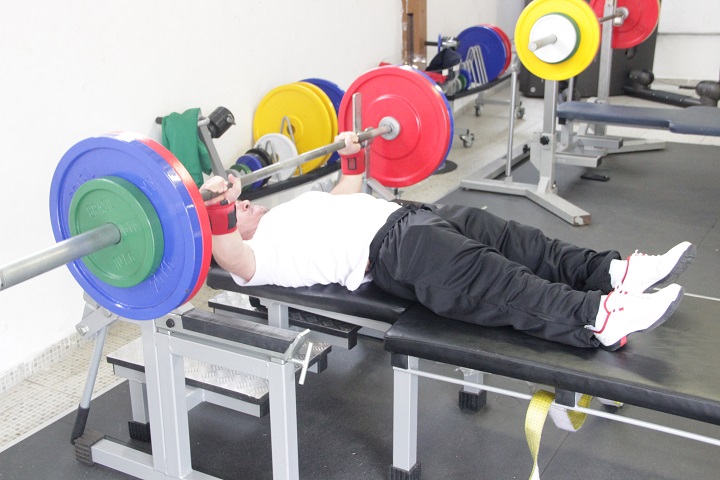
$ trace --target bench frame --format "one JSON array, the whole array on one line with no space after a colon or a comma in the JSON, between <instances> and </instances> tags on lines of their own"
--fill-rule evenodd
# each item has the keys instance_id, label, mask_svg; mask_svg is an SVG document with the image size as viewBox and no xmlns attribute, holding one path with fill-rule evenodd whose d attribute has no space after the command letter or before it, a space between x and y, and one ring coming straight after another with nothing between
<instances>
[{"instance_id":1,"label":"bench frame","mask_svg":"<svg viewBox=\"0 0 720 480\"><path fill-rule=\"evenodd\" d=\"M133 399L133 412L147 412L147 419L152 427L151 443L153 452L164 452L160 455L153 455L126 446L97 432L88 431L75 440L76 451L81 462L91 465L97 463L139 478L154 479L180 478L193 479L212 479L217 478L192 469L188 417L188 411L200 400L210 398L221 404L228 403L218 398L194 396L197 392L188 392L185 375L185 358L192 359L259 377L268 380L272 452L273 479L295 480L299 475L295 380L297 361L293 358L306 343L308 332L298 333L289 349L284 352L273 352L188 330L182 327L182 315L193 309L188 303L164 317L151 321L137 322L116 317L106 317L106 324L102 324L101 308L88 297L84 317L88 322L78 324L88 336L102 332L96 339L96 349L101 351L107 326L118 319L140 324L145 374L133 376L135 395ZM97 366L91 365L85 390L92 392Z\"/></svg>"},{"instance_id":2,"label":"bench frame","mask_svg":"<svg viewBox=\"0 0 720 480\"><path fill-rule=\"evenodd\" d=\"M557 361L567 365L567 358L558 360L554 353L543 354L542 341L531 337L517 338L517 346L533 353L526 359L512 345L515 338L524 334L504 333L490 328L467 325L443 339L444 322L451 323L446 319L438 319L437 331L432 330L436 322L428 312L424 317L409 312L408 318L397 323L398 330L389 330L384 349L390 352L393 371L393 460L388 477L392 480L419 480L421 468L417 453L419 378L426 378L462 386L466 389L495 393L530 401L531 394L485 384L481 376L489 374L531 383L554 392L556 397L552 407L601 417L713 445L720 446L720 439L630 417L606 411L578 406L579 396L586 393L596 397L604 405L623 406L611 400L618 400L649 409L714 425L720 425L720 401L716 395L698 392L694 398L685 397L689 388L683 383L674 393L671 386L653 388L633 383L643 374L627 365L628 374L615 377L604 375L588 378L588 368L598 368L622 353L603 352L608 358L582 368L567 366L562 373L552 368ZM668 328L668 334L676 329L693 328L695 311L712 312L718 299L697 296L685 309L683 323ZM462 372L462 379L455 374L438 374L437 364L452 365ZM469 340L457 346L454 341L460 333L470 339L474 328L479 328L477 340ZM696 342L698 335L708 335L711 321L700 328L688 342ZM617 363L615 368L643 357L641 350ZM586 392L567 390L579 382L592 391ZM669 385L677 385L677 377L684 377L686 372L670 374ZM610 399L610 391L626 393L627 398ZM668 401L668 395L685 399L681 402ZM408 326L417 324L419 334L415 334ZM703 359L698 368L707 368L709 362ZM528 368L534 359L539 361L537 368ZM592 355L577 357L593 362ZM451 357L447 356L447 349L455 349ZM702 356L707 354L707 349L694 355ZM473 373L480 373L480 378L470 378ZM493 345L502 345L502 350L496 350ZM661 400L648 398L657 394ZM438 348L429 347L433 341ZM474 369L482 368L485 374Z\"/></svg>"}]
</instances>

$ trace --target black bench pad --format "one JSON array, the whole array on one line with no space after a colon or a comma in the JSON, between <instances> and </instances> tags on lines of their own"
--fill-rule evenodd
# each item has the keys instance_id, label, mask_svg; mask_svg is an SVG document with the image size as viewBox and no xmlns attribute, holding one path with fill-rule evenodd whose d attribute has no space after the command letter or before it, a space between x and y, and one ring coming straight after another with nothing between
<instances>
[{"instance_id":1,"label":"black bench pad","mask_svg":"<svg viewBox=\"0 0 720 480\"><path fill-rule=\"evenodd\" d=\"M613 353L600 349L583 349L550 342L507 328L489 328L443 318L418 305L409 310L385 333L384 348L395 354L402 354L551 386L561 389L587 394L715 424L720 425L720 371L717 364L717 351L720 346L720 302L686 296L678 310L666 323L651 332L630 336L627 346Z\"/></svg>"},{"instance_id":2,"label":"black bench pad","mask_svg":"<svg viewBox=\"0 0 720 480\"><path fill-rule=\"evenodd\" d=\"M323 285L317 285L310 287L291 288L268 285L268 286L243 287L238 285L227 271L218 267L211 267L207 277L207 285L211 288L242 293L252 297L263 298L288 304L365 318L392 324L414 303L391 295L381 290L371 282L363 284L356 290L352 292L337 284Z\"/></svg>"},{"instance_id":3,"label":"black bench pad","mask_svg":"<svg viewBox=\"0 0 720 480\"><path fill-rule=\"evenodd\" d=\"M587 102L565 102L558 105L557 114L558 118L566 120L575 120L619 125L640 126L651 128L666 129L674 133L713 136L720 136L720 108L705 106L694 106L681 109L653 108L591 103Z\"/></svg>"}]
</instances>

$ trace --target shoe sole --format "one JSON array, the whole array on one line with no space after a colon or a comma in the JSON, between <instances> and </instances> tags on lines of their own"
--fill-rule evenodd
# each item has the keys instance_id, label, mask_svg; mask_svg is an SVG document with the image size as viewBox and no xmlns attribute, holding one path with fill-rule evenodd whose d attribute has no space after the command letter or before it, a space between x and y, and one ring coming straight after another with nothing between
<instances>
[{"instance_id":1,"label":"shoe sole","mask_svg":"<svg viewBox=\"0 0 720 480\"><path fill-rule=\"evenodd\" d=\"M646 289L643 293L648 293L656 287L668 285L675 282L676 279L691 265L695 258L697 249L695 244L691 244L682 254L669 274L657 282Z\"/></svg>"},{"instance_id":2,"label":"shoe sole","mask_svg":"<svg viewBox=\"0 0 720 480\"><path fill-rule=\"evenodd\" d=\"M627 335L614 344L607 346L601 345L602 348L611 351L616 351L627 343L629 337L636 333L652 331L670 318L679 306L684 295L684 287L681 286L676 299L672 301L664 313L655 323L644 329L638 330Z\"/></svg>"}]
</instances>

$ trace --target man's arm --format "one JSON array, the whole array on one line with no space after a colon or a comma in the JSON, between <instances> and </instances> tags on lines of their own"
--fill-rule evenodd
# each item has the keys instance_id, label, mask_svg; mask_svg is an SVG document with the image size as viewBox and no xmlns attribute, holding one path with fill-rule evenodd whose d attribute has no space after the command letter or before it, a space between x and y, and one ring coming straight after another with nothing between
<instances>
[{"instance_id":1,"label":"man's arm","mask_svg":"<svg viewBox=\"0 0 720 480\"><path fill-rule=\"evenodd\" d=\"M245 243L239 233L236 231L232 233L224 235L213 235L213 242L212 249L213 255L217 263L225 270L247 281L251 280L255 273L256 265L254 253L252 249Z\"/></svg>"},{"instance_id":2,"label":"man's arm","mask_svg":"<svg viewBox=\"0 0 720 480\"><path fill-rule=\"evenodd\" d=\"M216 176L211 178L201 186L201 190L209 191L215 194L214 198L205 202L210 219L212 234L212 250L214 258L222 268L248 281L254 276L256 267L254 252L243 240L237 229L236 201L242 190L241 181L233 175L229 175L230 189L227 182L222 177Z\"/></svg>"},{"instance_id":3,"label":"man's arm","mask_svg":"<svg viewBox=\"0 0 720 480\"><path fill-rule=\"evenodd\" d=\"M335 195L346 194L359 193L362 191L363 179L363 175L349 175L343 174L338 181L331 191L331 194L337 194Z\"/></svg>"},{"instance_id":4,"label":"man's arm","mask_svg":"<svg viewBox=\"0 0 720 480\"><path fill-rule=\"evenodd\" d=\"M362 189L365 170L365 152L359 143L358 136L353 132L342 132L334 139L337 141L344 140L346 146L338 151L340 158L342 174L338 182L332 190L331 194L345 194L360 193Z\"/></svg>"}]
</instances>

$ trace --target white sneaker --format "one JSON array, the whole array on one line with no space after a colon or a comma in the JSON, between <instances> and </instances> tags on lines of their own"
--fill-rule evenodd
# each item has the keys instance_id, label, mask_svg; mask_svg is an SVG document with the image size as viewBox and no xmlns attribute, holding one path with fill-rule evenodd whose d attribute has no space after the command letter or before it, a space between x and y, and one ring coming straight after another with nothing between
<instances>
[{"instance_id":1,"label":"white sneaker","mask_svg":"<svg viewBox=\"0 0 720 480\"><path fill-rule=\"evenodd\" d=\"M621 290L615 290L603 298L598 317L598 323L594 326L589 325L585 327L593 331L596 337L605 349L614 351L626 344L628 335L636 332L652 330L662 324L674 313L681 301L684 291L683 286L672 284L654 293L646 294L629 293Z\"/></svg>"},{"instance_id":2,"label":"white sneaker","mask_svg":"<svg viewBox=\"0 0 720 480\"><path fill-rule=\"evenodd\" d=\"M696 246L689 242L682 242L671 249L663 255L647 255L636 252L626 259L626 271L619 284L612 287L634 293L644 293L661 284L674 282L688 267L696 257Z\"/></svg>"}]
</instances>

